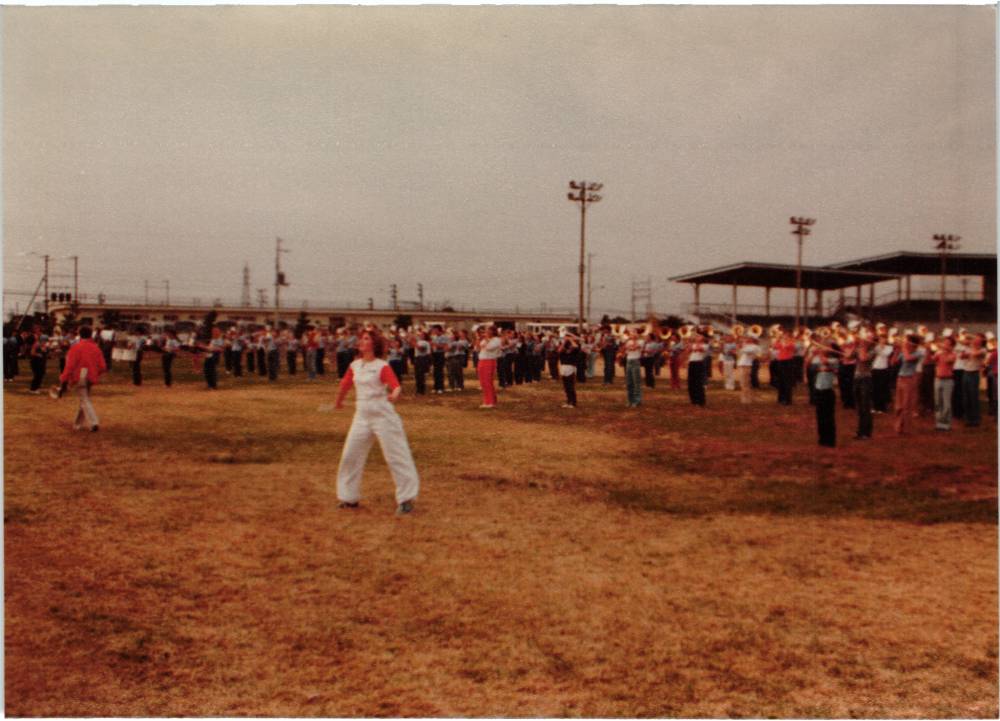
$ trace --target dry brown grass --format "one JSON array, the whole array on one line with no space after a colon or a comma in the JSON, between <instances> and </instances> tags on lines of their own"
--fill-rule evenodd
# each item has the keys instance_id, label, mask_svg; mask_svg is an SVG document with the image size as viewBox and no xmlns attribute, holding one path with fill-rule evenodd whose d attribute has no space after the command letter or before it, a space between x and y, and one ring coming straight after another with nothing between
<instances>
[{"instance_id":1,"label":"dry brown grass","mask_svg":"<svg viewBox=\"0 0 1000 721\"><path fill-rule=\"evenodd\" d=\"M20 387L5 393L6 712L11 715L574 716L997 717L997 518L995 426L935 435L924 422L916 438L852 444L849 411L840 416L841 449L819 451L808 405L781 412L764 391L749 410L721 390L710 391L708 409L692 409L680 393L658 388L638 411L625 410L623 389L581 388L581 409L563 412L555 383L507 390L496 413L478 411L475 391L406 401L400 406L424 484L415 515L394 518L391 480L377 451L366 470L364 505L356 512L336 510L333 478L351 412L323 412L335 392L328 375L326 383L244 381L211 395L191 380L168 391L152 383L136 390L114 377L95 394L103 424L100 434L72 433L73 402L28 397ZM888 421L879 419L875 435L888 436Z\"/></svg>"}]
</instances>

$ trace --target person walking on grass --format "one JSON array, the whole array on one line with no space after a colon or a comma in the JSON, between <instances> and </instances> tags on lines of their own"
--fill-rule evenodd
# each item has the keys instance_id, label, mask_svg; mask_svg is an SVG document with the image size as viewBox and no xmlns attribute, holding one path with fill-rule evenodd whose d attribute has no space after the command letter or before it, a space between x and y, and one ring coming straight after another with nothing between
<instances>
[{"instance_id":1,"label":"person walking on grass","mask_svg":"<svg viewBox=\"0 0 1000 721\"><path fill-rule=\"evenodd\" d=\"M620 345L618 351L619 357L623 358L625 362L626 389L627 395L627 407L631 408L638 407L642 400L642 389L641 368L642 344L636 331L630 330L624 343Z\"/></svg>"},{"instance_id":2,"label":"person walking on grass","mask_svg":"<svg viewBox=\"0 0 1000 721\"><path fill-rule=\"evenodd\" d=\"M99 420L90 398L90 388L97 384L101 375L106 372L107 367L101 350L92 339L92 329L88 326L82 326L79 331L80 340L69 349L64 369L60 377L61 385L56 393L56 397L62 396L71 384L75 386L79 400L79 407L73 426L75 430L83 429L85 420L91 432L99 431Z\"/></svg>"},{"instance_id":3,"label":"person walking on grass","mask_svg":"<svg viewBox=\"0 0 1000 721\"><path fill-rule=\"evenodd\" d=\"M361 497L361 482L364 465L373 442L377 438L396 487L397 516L412 513L419 488L419 478L401 420L393 407L403 392L398 379L385 359L386 341L376 329L362 331L357 346L360 357L350 363L340 384L335 407L341 410L345 398L351 388L355 389L355 414L344 445L337 476L337 494L340 509L358 508Z\"/></svg>"}]
</instances>

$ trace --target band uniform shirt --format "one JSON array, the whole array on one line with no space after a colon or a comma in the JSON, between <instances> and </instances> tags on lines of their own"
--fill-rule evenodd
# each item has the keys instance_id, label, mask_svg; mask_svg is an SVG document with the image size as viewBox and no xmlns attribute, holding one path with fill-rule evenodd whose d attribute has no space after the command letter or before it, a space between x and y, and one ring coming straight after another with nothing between
<instances>
[{"instance_id":1,"label":"band uniform shirt","mask_svg":"<svg viewBox=\"0 0 1000 721\"><path fill-rule=\"evenodd\" d=\"M901 356L902 363L897 377L910 377L916 374L917 367L924 355L924 350L921 348L916 348L910 355L910 360L907 360L905 350Z\"/></svg>"},{"instance_id":2,"label":"band uniform shirt","mask_svg":"<svg viewBox=\"0 0 1000 721\"><path fill-rule=\"evenodd\" d=\"M737 362L737 367L752 367L754 360L761 354L762 350L758 344L754 343L748 343L742 347L739 351Z\"/></svg>"},{"instance_id":3,"label":"band uniform shirt","mask_svg":"<svg viewBox=\"0 0 1000 721\"><path fill-rule=\"evenodd\" d=\"M833 390L834 386L834 381L839 364L837 358L828 358L824 360L820 358L819 367L815 380L814 387L816 391Z\"/></svg>"}]
</instances>

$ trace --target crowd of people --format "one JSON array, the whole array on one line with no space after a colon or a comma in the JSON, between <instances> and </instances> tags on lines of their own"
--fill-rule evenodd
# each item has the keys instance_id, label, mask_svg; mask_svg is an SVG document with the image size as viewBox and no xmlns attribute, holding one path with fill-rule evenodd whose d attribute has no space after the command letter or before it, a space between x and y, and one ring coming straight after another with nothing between
<instances>
[{"instance_id":1,"label":"crowd of people","mask_svg":"<svg viewBox=\"0 0 1000 721\"><path fill-rule=\"evenodd\" d=\"M641 406L644 389L654 389L665 374L671 390L686 387L691 405L706 406L706 386L717 373L725 390L738 392L741 403L750 403L764 367L778 405L792 405L795 389L804 384L809 402L816 407L818 438L822 445L836 444L835 411L837 393L844 408L857 410L857 439L871 439L874 415L894 413L896 434L910 434L916 417L934 415L934 428L946 432L958 418L968 426L980 425L981 383L985 376L989 416L997 414L997 347L993 334L944 331L938 338L924 328L909 330L857 323L848 327L835 324L814 330L733 326L722 331L710 326L687 325L677 328L602 325L577 335L564 329L536 333L484 324L472 330L430 327L376 329L372 326L325 329L306 327L301 333L265 328L253 331L212 327L209 335L181 340L170 328L156 335L137 333L117 337L103 330L92 335L107 368L127 362L134 385L141 385L151 355L158 356L164 385L172 386L175 360L185 354L211 390L217 388L222 372L236 382L250 374L275 382L282 373L314 380L328 373L344 378L359 353L361 334L376 331L386 364L398 381L412 375L415 395L464 392L466 369L475 368L485 409L497 408L498 389L550 380L561 383L565 396L564 408L576 408L580 383L614 384L619 370L624 376L627 408ZM55 357L61 373L78 334L58 334L48 337L39 329L4 336L4 380L14 381L24 360L31 369L30 393L41 394L48 363Z\"/></svg>"}]
</instances>

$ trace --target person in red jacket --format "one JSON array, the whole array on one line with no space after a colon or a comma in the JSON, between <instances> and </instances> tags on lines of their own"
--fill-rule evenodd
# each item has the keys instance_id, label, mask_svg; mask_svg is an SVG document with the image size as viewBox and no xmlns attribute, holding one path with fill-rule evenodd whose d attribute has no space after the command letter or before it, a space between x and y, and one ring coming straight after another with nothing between
<instances>
[{"instance_id":1,"label":"person in red jacket","mask_svg":"<svg viewBox=\"0 0 1000 721\"><path fill-rule=\"evenodd\" d=\"M62 395L71 383L75 384L80 404L74 423L75 431L83 428L82 422L86 420L92 432L99 431L99 420L90 398L90 388L97 383L101 375L108 370L102 351L92 339L92 329L84 325L79 332L80 340L71 346L67 355L64 369L60 377L61 385L57 395Z\"/></svg>"}]
</instances>

